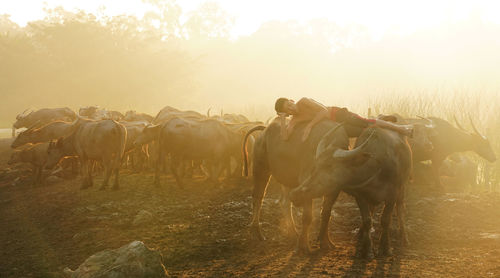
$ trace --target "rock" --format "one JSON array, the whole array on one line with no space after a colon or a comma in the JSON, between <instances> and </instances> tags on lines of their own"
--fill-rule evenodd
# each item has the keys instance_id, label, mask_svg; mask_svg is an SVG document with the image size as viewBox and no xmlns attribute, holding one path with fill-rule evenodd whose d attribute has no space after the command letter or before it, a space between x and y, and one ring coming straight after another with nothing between
<instances>
[{"instance_id":1,"label":"rock","mask_svg":"<svg viewBox=\"0 0 500 278\"><path fill-rule=\"evenodd\" d=\"M101 251L91 256L74 271L68 268L63 269L65 276L69 278L115 278L164 277L168 277L168 274L163 264L161 255L158 251L152 250L146 247L142 241L135 241L118 249Z\"/></svg>"},{"instance_id":2,"label":"rock","mask_svg":"<svg viewBox=\"0 0 500 278\"><path fill-rule=\"evenodd\" d=\"M131 223L135 226L141 225L151 221L153 218L153 214L145 210L141 210L134 219L133 223Z\"/></svg>"}]
</instances>

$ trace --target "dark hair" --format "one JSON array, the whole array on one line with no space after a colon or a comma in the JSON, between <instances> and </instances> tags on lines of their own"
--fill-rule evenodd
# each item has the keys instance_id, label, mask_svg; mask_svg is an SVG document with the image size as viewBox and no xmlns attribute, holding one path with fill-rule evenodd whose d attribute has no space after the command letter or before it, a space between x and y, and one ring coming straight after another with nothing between
<instances>
[{"instance_id":1,"label":"dark hair","mask_svg":"<svg viewBox=\"0 0 500 278\"><path fill-rule=\"evenodd\" d=\"M275 103L275 111L278 113L284 113L287 111L284 111L284 104L289 101L287 98L285 98L281 97L283 98L278 98Z\"/></svg>"}]
</instances>

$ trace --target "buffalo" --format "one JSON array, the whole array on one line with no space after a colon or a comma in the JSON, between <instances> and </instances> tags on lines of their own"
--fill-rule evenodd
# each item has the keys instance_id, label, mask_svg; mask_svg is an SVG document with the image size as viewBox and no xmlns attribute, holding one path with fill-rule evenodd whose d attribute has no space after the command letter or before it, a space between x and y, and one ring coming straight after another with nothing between
<instances>
[{"instance_id":1,"label":"buffalo","mask_svg":"<svg viewBox=\"0 0 500 278\"><path fill-rule=\"evenodd\" d=\"M166 106L158 112L154 119L153 118L152 124L161 124L166 122L170 120L171 119L181 117L181 118L192 119L205 119L207 118L203 115L195 111L182 111L177 109L170 106Z\"/></svg>"},{"instance_id":2,"label":"buffalo","mask_svg":"<svg viewBox=\"0 0 500 278\"><path fill-rule=\"evenodd\" d=\"M48 149L48 157L46 167L54 167L64 156L78 156L82 168L83 180L81 188L84 189L93 185L92 172L93 162L100 161L104 167L105 171L105 177L102 185L101 190L105 189L112 173L115 173L115 180L113 189L119 189L119 170L122 158L126 147L127 131L124 126L113 120L107 120L95 121L81 119L74 123L70 134L65 137L60 138L55 142L51 142Z\"/></svg>"},{"instance_id":3,"label":"buffalo","mask_svg":"<svg viewBox=\"0 0 500 278\"><path fill-rule=\"evenodd\" d=\"M47 154L49 143L47 142L45 143L31 144L27 144L25 149L19 150L15 150L12 154L8 163L10 165L16 163L29 163L33 165L33 170L34 182L38 185L43 183L43 170L45 166L48 159L48 152Z\"/></svg>"},{"instance_id":4,"label":"buffalo","mask_svg":"<svg viewBox=\"0 0 500 278\"><path fill-rule=\"evenodd\" d=\"M223 124L216 120L198 120L191 118L179 118L175 117L160 125L154 125L144 128L142 135L136 139L135 144L140 145L156 140L158 147L157 160L155 169L155 184L160 185L160 178L159 174L160 168L165 162L167 155L170 155L171 160L170 167L178 185L182 187L183 183L181 176L178 171L179 166L184 166L184 161L204 161L208 167L208 173L209 177L212 181L216 182L229 161L232 153L239 151L241 141L238 136Z\"/></svg>"},{"instance_id":5,"label":"buffalo","mask_svg":"<svg viewBox=\"0 0 500 278\"><path fill-rule=\"evenodd\" d=\"M474 132L470 132L461 127L461 125L456 120L457 128L447 121L440 118L432 117L427 118L417 119L413 119L412 122L427 124L433 124L435 132L434 135L430 137L433 147L432 151L426 151L414 150L414 156L419 159L414 161L420 161L431 160L432 164L432 177L436 185L441 186L440 173L440 169L444 160L450 155L454 153L461 152L472 151L490 162L496 161L496 156L490 144L489 140L478 131L470 118L470 122Z\"/></svg>"},{"instance_id":6,"label":"buffalo","mask_svg":"<svg viewBox=\"0 0 500 278\"><path fill-rule=\"evenodd\" d=\"M66 135L70 132L72 126L71 122L58 121L54 121L43 126L36 128L35 126L28 129L20 133L15 139L11 145L12 148L16 148L25 144L30 143L34 143L47 142L52 140L57 139Z\"/></svg>"},{"instance_id":7,"label":"buffalo","mask_svg":"<svg viewBox=\"0 0 500 278\"><path fill-rule=\"evenodd\" d=\"M151 115L144 113L138 113L134 110L130 110L126 112L122 120L125 121L132 122L141 121L145 121L149 123L150 123L153 121L153 117Z\"/></svg>"},{"instance_id":8,"label":"buffalo","mask_svg":"<svg viewBox=\"0 0 500 278\"><path fill-rule=\"evenodd\" d=\"M12 130L12 137L16 136L15 135L15 130L21 128L25 127L26 128L38 125L43 125L57 120L68 121L74 121L77 116L74 111L66 107L64 108L45 108L34 111L26 114L27 110L20 114L16 116L16 121L13 125Z\"/></svg>"},{"instance_id":9,"label":"buffalo","mask_svg":"<svg viewBox=\"0 0 500 278\"><path fill-rule=\"evenodd\" d=\"M331 245L327 229L330 218L330 211L340 192L343 191L351 195L356 199L362 218L362 224L359 234L361 246L361 256L366 257L372 256L372 243L370 232L372 225L372 214L375 206L380 203L384 203L384 208L381 218L382 231L380 239L379 255L384 256L390 254L390 226L393 210L396 206L399 223L400 233L403 243L407 243L404 220L404 196L405 186L409 179L412 167L412 157L411 150L405 137L390 130L373 127L365 130L357 140L355 149L348 151L323 140L317 150L312 170L308 178L303 181L301 185L290 192L290 198L294 204L310 206L311 199L324 196L326 205L323 206L320 231L320 239Z\"/></svg>"},{"instance_id":10,"label":"buffalo","mask_svg":"<svg viewBox=\"0 0 500 278\"><path fill-rule=\"evenodd\" d=\"M282 140L280 136L280 123L274 122L267 127L257 126L247 131L246 138L254 131L262 130L262 134L256 139L253 152L253 164L252 168L253 176L253 217L250 225L252 233L260 240L265 240L260 227L260 213L263 199L271 174L277 182L282 184L285 191L283 203L283 207L289 235L296 237L297 233L291 212L291 203L288 197L288 192L301 184L311 175L316 151L320 142L345 150L348 150L349 139L344 129L340 124L327 120L323 120L314 126L307 140L302 142L302 133L306 124L302 123L298 124L288 140ZM303 202L304 211L302 220L303 228L298 240L297 249L301 252L310 252L308 240L308 229L312 220L312 198ZM330 242L323 238L319 240L322 248L330 248ZM247 172L247 159L246 154L244 158L245 166L245 172Z\"/></svg>"},{"instance_id":11,"label":"buffalo","mask_svg":"<svg viewBox=\"0 0 500 278\"><path fill-rule=\"evenodd\" d=\"M79 116L89 119L96 120L111 120L120 121L124 118L123 114L117 111L108 110L99 108L98 106L86 106L88 107L83 107L79 109Z\"/></svg>"}]
</instances>

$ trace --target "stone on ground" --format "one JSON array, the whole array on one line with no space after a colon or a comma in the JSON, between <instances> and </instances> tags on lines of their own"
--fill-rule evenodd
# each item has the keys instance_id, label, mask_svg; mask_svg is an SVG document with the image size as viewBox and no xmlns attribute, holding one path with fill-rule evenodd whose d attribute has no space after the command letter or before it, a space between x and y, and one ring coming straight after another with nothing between
<instances>
[{"instance_id":1,"label":"stone on ground","mask_svg":"<svg viewBox=\"0 0 500 278\"><path fill-rule=\"evenodd\" d=\"M101 251L91 256L74 271L67 268L64 271L66 277L71 278L141 278L146 277L150 278L163 277L168 277L168 274L162 262L162 256L158 251L152 250L146 247L142 241L134 241L117 249Z\"/></svg>"}]
</instances>

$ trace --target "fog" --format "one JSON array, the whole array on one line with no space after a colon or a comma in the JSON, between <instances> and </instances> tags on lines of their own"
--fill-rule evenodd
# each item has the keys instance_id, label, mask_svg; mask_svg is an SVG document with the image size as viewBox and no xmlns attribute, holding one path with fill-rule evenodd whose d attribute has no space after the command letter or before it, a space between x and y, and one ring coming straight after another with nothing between
<instances>
[{"instance_id":1,"label":"fog","mask_svg":"<svg viewBox=\"0 0 500 278\"><path fill-rule=\"evenodd\" d=\"M311 97L327 105L346 106L355 111L364 113L372 101L383 96L426 94L454 94L461 92L496 98L500 87L500 26L483 20L474 14L464 21L444 24L405 35L386 35L376 41L362 25L340 25L329 19L316 19L305 22L291 21L271 21L263 23L258 30L250 35L233 38L229 37L235 20L216 3L204 3L195 12L184 13L172 2L151 1L158 8L141 19L129 15L117 16L98 16L82 11L68 11L61 8L47 9L45 18L20 27L6 15L0 16L0 127L10 127L16 115L27 109L66 106L76 110L81 106L94 105L123 112L130 109L153 114L166 105L203 112L210 108L214 111L235 112L246 114L252 119L264 120L273 114L274 101L278 97L284 96L297 99L303 96Z\"/></svg>"}]
</instances>

